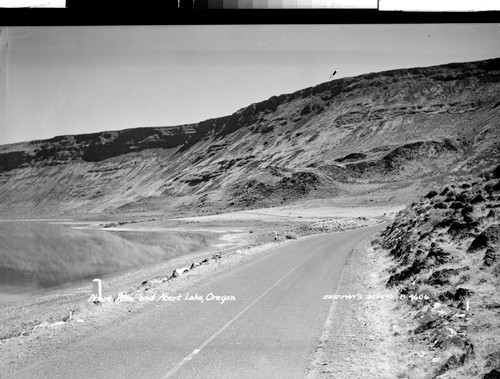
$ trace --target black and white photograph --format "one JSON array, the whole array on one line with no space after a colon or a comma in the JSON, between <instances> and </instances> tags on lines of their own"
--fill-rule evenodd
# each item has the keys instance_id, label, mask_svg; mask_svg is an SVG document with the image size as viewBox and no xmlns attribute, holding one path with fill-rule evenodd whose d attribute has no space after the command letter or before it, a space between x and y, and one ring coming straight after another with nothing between
<instances>
[{"instance_id":1,"label":"black and white photograph","mask_svg":"<svg viewBox=\"0 0 500 379\"><path fill-rule=\"evenodd\" d=\"M0 378L441 378L500 378L500 22L351 22L292 23L184 22L164 24L71 22L11 23L0 13L0 363Z\"/></svg>"}]
</instances>

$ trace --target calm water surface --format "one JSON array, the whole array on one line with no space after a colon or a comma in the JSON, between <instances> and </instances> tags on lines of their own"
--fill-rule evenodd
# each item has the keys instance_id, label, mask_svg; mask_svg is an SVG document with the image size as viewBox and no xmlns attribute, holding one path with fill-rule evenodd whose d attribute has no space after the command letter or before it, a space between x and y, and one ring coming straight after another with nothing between
<instances>
[{"instance_id":1,"label":"calm water surface","mask_svg":"<svg viewBox=\"0 0 500 379\"><path fill-rule=\"evenodd\" d=\"M197 251L207 245L214 236L207 233L183 232L113 232L96 229L74 229L67 225L53 224L46 221L0 221L0 306L12 301L23 295L102 276L124 272L131 269L157 263Z\"/></svg>"}]
</instances>

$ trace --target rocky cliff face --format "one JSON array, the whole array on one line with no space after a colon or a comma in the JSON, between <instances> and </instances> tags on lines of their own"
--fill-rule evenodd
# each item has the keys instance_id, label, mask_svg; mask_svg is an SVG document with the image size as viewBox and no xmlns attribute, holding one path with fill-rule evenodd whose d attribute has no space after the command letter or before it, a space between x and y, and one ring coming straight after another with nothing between
<instances>
[{"instance_id":1,"label":"rocky cliff face","mask_svg":"<svg viewBox=\"0 0 500 379\"><path fill-rule=\"evenodd\" d=\"M94 212L139 209L172 209L181 205L192 206L242 207L278 204L302 198L356 194L362 183L370 192L387 191L396 186L402 188L416 181L441 180L450 174L466 175L494 164L500 156L499 125L500 59L484 61L390 71L336 80L290 94L276 96L238 111L231 115L194 124L169 127L150 127L72 136L61 136L46 140L0 146L0 210L6 212Z\"/></svg>"}]
</instances>

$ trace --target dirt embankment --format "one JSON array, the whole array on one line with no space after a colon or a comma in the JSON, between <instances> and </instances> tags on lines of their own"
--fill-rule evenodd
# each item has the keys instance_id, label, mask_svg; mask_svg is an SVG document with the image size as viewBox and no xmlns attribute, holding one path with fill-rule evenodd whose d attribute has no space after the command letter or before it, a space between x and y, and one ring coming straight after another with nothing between
<instances>
[{"instance_id":1,"label":"dirt embankment","mask_svg":"<svg viewBox=\"0 0 500 379\"><path fill-rule=\"evenodd\" d=\"M398 354L395 338L391 332L391 328L395 321L395 316L391 311L397 294L384 286L385 278L384 269L388 263L388 259L376 253L369 243L371 238L364 241L353 250L344 269L338 288L335 293L325 295L325 301L331 301L330 313L320 341L315 350L314 358L309 368L308 378L395 378L397 370L394 364Z\"/></svg>"}]
</instances>

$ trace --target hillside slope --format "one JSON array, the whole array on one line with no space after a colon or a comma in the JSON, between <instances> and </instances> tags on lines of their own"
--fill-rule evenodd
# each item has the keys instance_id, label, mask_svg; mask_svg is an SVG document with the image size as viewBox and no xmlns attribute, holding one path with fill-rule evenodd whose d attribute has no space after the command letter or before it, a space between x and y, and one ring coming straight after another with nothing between
<instances>
[{"instance_id":1,"label":"hillside slope","mask_svg":"<svg viewBox=\"0 0 500 379\"><path fill-rule=\"evenodd\" d=\"M386 252L392 259L392 266L388 270L387 286L399 292L399 303L394 314L401 314L395 335L400 335L403 347L409 342L413 344L408 353L401 349L402 359L408 370L400 377L415 378L427 377L458 378L494 378L500 376L500 254L500 164L491 175L487 173L473 182L461 182L430 192L424 197L410 205L396 216L395 221L384 230L375 245L379 254Z\"/></svg>"},{"instance_id":2,"label":"hillside slope","mask_svg":"<svg viewBox=\"0 0 500 379\"><path fill-rule=\"evenodd\" d=\"M298 199L371 194L380 202L404 202L404 189L417 182L410 192L421 190L431 181L441 181L449 175L467 175L492 166L500 158L499 127L500 58L484 61L388 71L335 80L293 93L273 97L240 110L231 115L194 124L169 127L152 127L70 136L0 146L0 211L6 214L59 214L95 212L128 212L152 209L162 212L200 207L213 208L266 206L290 202Z\"/></svg>"}]
</instances>

